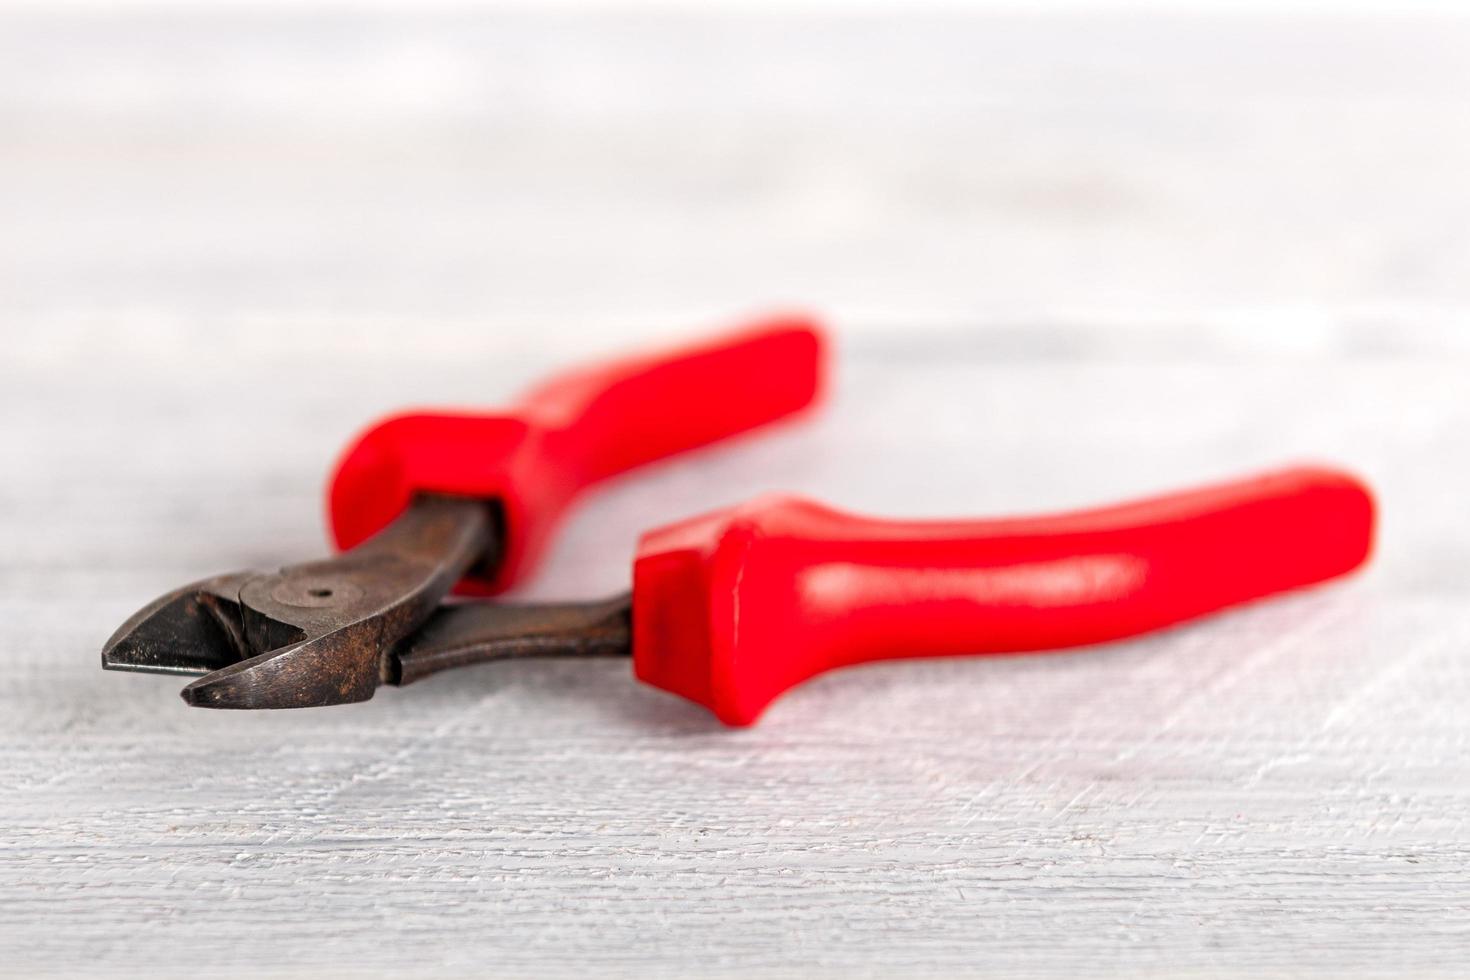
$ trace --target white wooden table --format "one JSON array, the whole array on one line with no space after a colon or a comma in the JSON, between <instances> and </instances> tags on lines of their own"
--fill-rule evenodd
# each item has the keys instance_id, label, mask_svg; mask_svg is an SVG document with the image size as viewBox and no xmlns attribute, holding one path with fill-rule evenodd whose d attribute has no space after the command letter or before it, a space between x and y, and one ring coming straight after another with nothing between
<instances>
[{"instance_id":1,"label":"white wooden table","mask_svg":"<svg viewBox=\"0 0 1470 980\"><path fill-rule=\"evenodd\" d=\"M0 330L0 973L15 975L589 975L1456 976L1470 964L1470 528L1466 512L1470 345L1470 25L1386 14L1330 20L810 11L776 13L137 12L0 8ZM1380 552L1364 577L1148 639L1081 653L878 665L823 677L780 701L756 729L725 731L697 708L635 684L619 662L526 663L475 668L341 709L263 714L187 710L171 679L100 672L97 648L123 616L160 591L208 573L306 558L322 550L320 483L336 449L368 417L404 403L491 404L565 361L708 326L769 299L828 310L841 345L837 390L820 417L616 483L576 512L527 597L588 596L621 588L640 529L775 487L895 516L1006 513L1087 504L1306 457L1344 462L1374 482L1384 504Z\"/></svg>"}]
</instances>

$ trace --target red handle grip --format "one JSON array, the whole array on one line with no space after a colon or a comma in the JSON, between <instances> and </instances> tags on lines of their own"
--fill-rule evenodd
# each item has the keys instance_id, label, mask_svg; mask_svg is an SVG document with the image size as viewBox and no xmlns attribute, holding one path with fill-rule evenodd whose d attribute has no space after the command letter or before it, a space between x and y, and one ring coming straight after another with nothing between
<instances>
[{"instance_id":1,"label":"red handle grip","mask_svg":"<svg viewBox=\"0 0 1470 980\"><path fill-rule=\"evenodd\" d=\"M750 724L783 690L834 667L887 658L1036 650L1096 643L1143 633L1248 600L1342 575L1361 565L1370 550L1375 507L1366 488L1350 476L1324 469L1297 468L1242 481L1119 506L1050 517L954 522L893 522L850 516L798 498L771 497L650 532L641 541L634 572L634 654L637 677L709 707L729 725Z\"/></svg>"},{"instance_id":2,"label":"red handle grip","mask_svg":"<svg viewBox=\"0 0 1470 980\"><path fill-rule=\"evenodd\" d=\"M786 317L701 345L599 365L563 374L539 386L506 414L408 413L384 418L359 436L340 459L328 495L334 541L344 550L372 535L401 513L416 492L431 492L498 500L504 517L503 557L488 578L462 582L463 591L491 594L509 587L539 555L564 508L586 487L619 472L730 436L793 413L814 401L821 379L822 341L814 323Z\"/></svg>"}]
</instances>

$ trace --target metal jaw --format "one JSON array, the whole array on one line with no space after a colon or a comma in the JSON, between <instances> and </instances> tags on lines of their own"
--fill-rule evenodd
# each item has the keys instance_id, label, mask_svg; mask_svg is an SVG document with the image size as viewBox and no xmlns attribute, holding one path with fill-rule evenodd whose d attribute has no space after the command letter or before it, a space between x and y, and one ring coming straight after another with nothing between
<instances>
[{"instance_id":1,"label":"metal jaw","mask_svg":"<svg viewBox=\"0 0 1470 980\"><path fill-rule=\"evenodd\" d=\"M163 596L131 617L104 646L101 662L106 669L206 675L180 692L190 705L221 708L277 708L319 706L368 700L381 683L402 684L445 668L500 657L533 654L626 654L628 650L628 601L624 598L601 603L527 607L477 603L440 607L440 601L471 567L500 553L493 508L478 500L424 495L378 535L339 557L287 567L274 574L235 573L207 579Z\"/></svg>"}]
</instances>

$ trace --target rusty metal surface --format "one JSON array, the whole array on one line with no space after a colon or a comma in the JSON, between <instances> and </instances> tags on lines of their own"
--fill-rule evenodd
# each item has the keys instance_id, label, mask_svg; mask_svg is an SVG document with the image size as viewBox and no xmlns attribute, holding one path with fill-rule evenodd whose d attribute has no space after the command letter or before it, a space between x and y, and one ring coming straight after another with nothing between
<instances>
[{"instance_id":1,"label":"rusty metal surface","mask_svg":"<svg viewBox=\"0 0 1470 980\"><path fill-rule=\"evenodd\" d=\"M391 683L407 684L442 670L491 660L549 656L625 656L631 653L631 595L626 594L598 602L533 604L467 603L441 606L418 631L408 638L388 661L397 668Z\"/></svg>"},{"instance_id":2,"label":"rusty metal surface","mask_svg":"<svg viewBox=\"0 0 1470 980\"><path fill-rule=\"evenodd\" d=\"M136 612L116 630L101 650L104 669L190 675L205 674L238 662L248 656L239 604L240 588L258 573L246 572L230 573L195 582L164 595Z\"/></svg>"},{"instance_id":3,"label":"rusty metal surface","mask_svg":"<svg viewBox=\"0 0 1470 980\"><path fill-rule=\"evenodd\" d=\"M164 595L132 616L103 646L104 669L206 676L182 689L183 700L197 707L253 709L320 706L368 700L380 684L406 684L445 669L489 660L537 656L618 656L630 653L630 595L595 602L522 605L480 602L439 605L454 584L476 564L493 565L502 550L493 503L441 496L422 496L385 530L342 556L285 567L274 574L238 572L203 580Z\"/></svg>"},{"instance_id":4,"label":"rusty metal surface","mask_svg":"<svg viewBox=\"0 0 1470 980\"><path fill-rule=\"evenodd\" d=\"M469 567L498 551L492 511L484 502L426 495L416 500L392 525L354 549L333 558L291 566L272 574L237 573L201 582L169 594L146 607L125 623L103 648L103 667L111 669L207 674L182 690L184 700L194 706L224 708L285 708L345 703L369 699L388 673L388 655L395 644L422 624Z\"/></svg>"}]
</instances>

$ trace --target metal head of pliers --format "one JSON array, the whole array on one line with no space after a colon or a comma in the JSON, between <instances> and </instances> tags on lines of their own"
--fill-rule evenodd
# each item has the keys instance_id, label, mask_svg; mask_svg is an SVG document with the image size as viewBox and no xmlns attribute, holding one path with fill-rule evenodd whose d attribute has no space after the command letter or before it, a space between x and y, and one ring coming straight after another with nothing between
<instances>
[{"instance_id":1,"label":"metal head of pliers","mask_svg":"<svg viewBox=\"0 0 1470 980\"><path fill-rule=\"evenodd\" d=\"M625 654L628 649L628 600L532 606L482 603L440 605L450 588L477 564L495 561L501 540L492 503L427 494L416 499L396 521L364 543L338 557L286 567L274 573L239 572L213 577L168 593L139 611L119 628L102 650L103 668L204 676L183 689L182 698L193 706L248 709L320 706L367 700L380 684L403 684L451 666L527 654Z\"/></svg>"}]
</instances>

